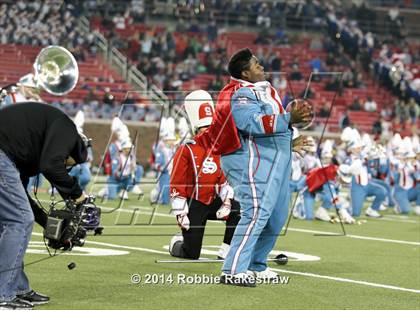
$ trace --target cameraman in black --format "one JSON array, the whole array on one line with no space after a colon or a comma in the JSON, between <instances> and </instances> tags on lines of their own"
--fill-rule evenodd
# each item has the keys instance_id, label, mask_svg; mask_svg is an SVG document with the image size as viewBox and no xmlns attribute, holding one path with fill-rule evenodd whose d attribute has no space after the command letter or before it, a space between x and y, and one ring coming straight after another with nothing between
<instances>
[{"instance_id":1,"label":"cameraman in black","mask_svg":"<svg viewBox=\"0 0 420 310\"><path fill-rule=\"evenodd\" d=\"M46 304L50 299L32 290L23 269L23 260L31 235L34 220L45 229L47 221L47 215L30 197L26 190L29 177L42 173L46 178L58 191L64 199L71 199L78 203L84 202L85 196L78 184L77 180L69 175L66 168L86 161L87 155L87 149L84 141L70 118L58 109L46 104L33 102L29 102L8 106L0 111L0 309L32 309L34 304Z\"/></svg>"}]
</instances>

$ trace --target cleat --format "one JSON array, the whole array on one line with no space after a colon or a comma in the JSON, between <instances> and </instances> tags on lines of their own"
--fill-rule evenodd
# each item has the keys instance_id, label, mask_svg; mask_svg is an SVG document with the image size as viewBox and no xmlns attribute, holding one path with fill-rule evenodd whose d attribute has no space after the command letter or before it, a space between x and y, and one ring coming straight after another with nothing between
<instances>
[{"instance_id":1,"label":"cleat","mask_svg":"<svg viewBox=\"0 0 420 310\"><path fill-rule=\"evenodd\" d=\"M179 257L179 255L177 255L179 246L183 243L183 238L182 234L178 233L172 237L169 246L169 252L172 256L177 257Z\"/></svg>"},{"instance_id":2,"label":"cleat","mask_svg":"<svg viewBox=\"0 0 420 310\"><path fill-rule=\"evenodd\" d=\"M11 301L4 302L0 302L0 310L30 310L34 309L34 305L31 303L25 300L20 299L20 298L17 297Z\"/></svg>"},{"instance_id":3,"label":"cleat","mask_svg":"<svg viewBox=\"0 0 420 310\"><path fill-rule=\"evenodd\" d=\"M267 267L264 271L251 271L256 279L262 280L266 282L274 281L274 280L278 279L278 274Z\"/></svg>"},{"instance_id":4,"label":"cleat","mask_svg":"<svg viewBox=\"0 0 420 310\"><path fill-rule=\"evenodd\" d=\"M127 191L124 191L120 193L119 196L120 199L127 200L129 199Z\"/></svg>"},{"instance_id":5,"label":"cleat","mask_svg":"<svg viewBox=\"0 0 420 310\"><path fill-rule=\"evenodd\" d=\"M322 221L330 222L332 220L326 209L322 207L319 207L315 214L315 218Z\"/></svg>"},{"instance_id":6,"label":"cleat","mask_svg":"<svg viewBox=\"0 0 420 310\"><path fill-rule=\"evenodd\" d=\"M31 290L31 291L25 294L19 295L17 297L22 300L26 301L34 305L38 305L47 304L50 300L51 299L47 296L34 291L35 290Z\"/></svg>"},{"instance_id":7,"label":"cleat","mask_svg":"<svg viewBox=\"0 0 420 310\"><path fill-rule=\"evenodd\" d=\"M413 210L416 215L420 215L420 206L415 206L413 209Z\"/></svg>"},{"instance_id":8,"label":"cleat","mask_svg":"<svg viewBox=\"0 0 420 310\"><path fill-rule=\"evenodd\" d=\"M366 216L374 218L381 218L382 216L378 211L374 210L370 207L366 210L365 214Z\"/></svg>"},{"instance_id":9,"label":"cleat","mask_svg":"<svg viewBox=\"0 0 420 310\"><path fill-rule=\"evenodd\" d=\"M104 188L100 190L97 194L98 197L102 198L106 198L108 196L108 192L107 188Z\"/></svg>"},{"instance_id":10,"label":"cleat","mask_svg":"<svg viewBox=\"0 0 420 310\"><path fill-rule=\"evenodd\" d=\"M156 188L155 188L150 191L149 200L151 205L156 204L158 203L159 197L159 190Z\"/></svg>"},{"instance_id":11,"label":"cleat","mask_svg":"<svg viewBox=\"0 0 420 310\"><path fill-rule=\"evenodd\" d=\"M134 185L132 189L132 193L136 195L144 195L144 193L141 188L137 185Z\"/></svg>"},{"instance_id":12,"label":"cleat","mask_svg":"<svg viewBox=\"0 0 420 310\"><path fill-rule=\"evenodd\" d=\"M346 209L341 209L338 211L340 215L343 222L347 224L355 224L356 222L354 218L348 213Z\"/></svg>"}]
</instances>

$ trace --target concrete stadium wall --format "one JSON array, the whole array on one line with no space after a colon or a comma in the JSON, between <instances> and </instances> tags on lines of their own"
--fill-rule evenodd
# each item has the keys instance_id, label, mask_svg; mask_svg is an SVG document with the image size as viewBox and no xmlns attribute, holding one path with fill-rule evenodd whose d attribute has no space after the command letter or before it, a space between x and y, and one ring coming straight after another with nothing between
<instances>
[{"instance_id":1,"label":"concrete stadium wall","mask_svg":"<svg viewBox=\"0 0 420 310\"><path fill-rule=\"evenodd\" d=\"M123 121L129 128L131 138L133 141L138 131L137 154L137 160L143 165L145 169L149 169L149 160L152 150L153 145L157 142L159 127L159 123L155 122L152 123L144 122ZM111 135L111 120L99 120L87 119L84 126L84 131L87 136L93 140L92 142L94 155L94 160L93 165L98 167L104 154ZM321 131L300 131L300 134L305 135L310 135L318 139L319 139L322 133ZM341 133L333 133L325 132L323 139L333 139L338 141Z\"/></svg>"},{"instance_id":2,"label":"concrete stadium wall","mask_svg":"<svg viewBox=\"0 0 420 310\"><path fill-rule=\"evenodd\" d=\"M134 139L138 131L137 146L137 160L147 169L149 165L148 161L151 154L153 145L158 137L159 123L136 122L124 121L124 123L128 126L133 144L135 143ZM99 166L100 162L105 151L111 135L111 120L93 120L89 119L85 121L84 132L92 141L94 156L93 166Z\"/></svg>"}]
</instances>

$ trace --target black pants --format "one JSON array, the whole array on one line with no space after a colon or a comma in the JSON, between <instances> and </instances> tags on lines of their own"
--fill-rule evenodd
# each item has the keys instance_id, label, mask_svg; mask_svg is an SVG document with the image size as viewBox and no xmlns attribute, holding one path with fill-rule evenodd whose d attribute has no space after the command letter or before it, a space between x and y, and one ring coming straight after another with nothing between
<instances>
[{"instance_id":1,"label":"black pants","mask_svg":"<svg viewBox=\"0 0 420 310\"><path fill-rule=\"evenodd\" d=\"M206 205L196 200L192 199L189 202L189 210L188 217L190 221L190 230L182 230L183 238L183 242L182 246L177 247L172 255L178 257L193 259L198 259L200 256L205 228L207 220L217 220L216 213L222 205L222 199L216 198L211 205ZM226 221L226 226L223 243L230 244L232 238L237 225L240 219L240 206L238 202L232 200L231 212L228 219Z\"/></svg>"}]
</instances>

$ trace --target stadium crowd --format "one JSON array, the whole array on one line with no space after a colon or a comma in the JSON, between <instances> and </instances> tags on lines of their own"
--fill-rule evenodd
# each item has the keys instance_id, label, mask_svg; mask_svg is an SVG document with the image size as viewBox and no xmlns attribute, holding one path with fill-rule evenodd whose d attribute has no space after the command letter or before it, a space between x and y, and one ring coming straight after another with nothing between
<instances>
[{"instance_id":1,"label":"stadium crowd","mask_svg":"<svg viewBox=\"0 0 420 310\"><path fill-rule=\"evenodd\" d=\"M59 44L69 48L80 62L92 53L96 54L93 33L83 34L75 22L83 11L92 12L98 9L105 14L101 19L101 24L107 29L104 33L113 46L122 49L147 78L150 85L154 84L168 93L172 104L182 102L182 91L186 82L194 84L194 79L198 74L205 73L215 75L207 87L210 91L219 91L228 77L224 65L227 61L227 41L224 35L226 24L215 17L222 11L229 17L229 24L242 21L238 16L256 16L251 25L259 26L261 31L254 43L262 47L255 52L267 72L284 70L290 72L290 80L305 80L300 68L304 65L296 56L291 64L285 65L281 53L271 51L270 47L278 45L293 46L293 42L285 33L281 19L294 20L290 25L300 25L304 22L309 23L312 29L327 29L330 35L326 40L313 39L310 45L311 49L323 48L327 53L326 59L313 58L310 63L311 70L317 72L344 71L341 84L338 77L327 79L325 90L342 92L346 88L364 88L367 74L361 70L373 71L380 84L390 89L397 98L393 107L366 97L355 99L349 110L381 111L381 116L388 121L395 121L415 125L419 116L419 73L415 64L418 60L418 50L404 46L401 51L382 42L371 32L369 22L376 13L365 4L358 6L354 4L347 8L337 7L327 2L309 1L266 3L261 2L251 3L244 1L217 1L198 6L199 10L191 10L195 3L177 2L171 14L179 20L173 25L160 29L156 27L144 32L136 32L126 39L115 30L123 30L132 24L145 23L147 10L150 16L159 15L159 5L155 2L151 6L143 1L125 1L118 5L120 12L110 18L106 13L113 8L95 1L85 1L80 8L75 1L55 1L31 2L19 1L12 5L2 4L0 23L6 29L1 35L1 42L38 45ZM81 79L81 88L90 91L83 99L88 115L98 118L110 118L118 112L121 102L116 102L111 89L92 88ZM389 9L389 21L395 30L391 32L392 38L404 44L403 21L396 7ZM130 119L145 120L157 120L159 116L154 108L132 106L126 114ZM70 115L74 115L80 107L71 99L53 103L67 111ZM287 93L287 80L275 77L269 77L275 88ZM213 21L203 26L199 23L204 17ZM131 103L133 98L127 98L125 103ZM104 95L98 96L97 91L102 91ZM195 16L185 18L187 13ZM18 31L11 31L15 25ZM308 97L314 92L310 89Z\"/></svg>"},{"instance_id":2,"label":"stadium crowd","mask_svg":"<svg viewBox=\"0 0 420 310\"><path fill-rule=\"evenodd\" d=\"M390 90L396 98L391 112L387 106L381 112L383 119L390 121L391 119L397 124L402 124L403 129L407 126L411 126L416 127L420 112L420 83L419 64L420 56L418 46L410 46L404 35L403 29L403 20L399 16L397 8L391 8L388 14L391 26L390 38L382 40L370 32L364 32L355 21L340 14L336 14L332 9L327 16L328 30L331 41L335 42L336 51L334 56L340 55L342 51L346 52L352 61L358 61L364 71L373 73L374 78L384 87ZM368 111L375 108L376 104L368 100L368 106L365 102L364 108ZM348 107L349 109L358 110L362 109L361 104Z\"/></svg>"},{"instance_id":3,"label":"stadium crowd","mask_svg":"<svg viewBox=\"0 0 420 310\"><path fill-rule=\"evenodd\" d=\"M77 17L80 13L71 2L47 0L45 1L33 1L29 2L20 0L12 4L3 3L0 7L0 26L2 29L0 36L0 43L3 44L9 43L35 45L36 46L59 45L64 46L74 53L78 60L82 62L86 51L96 53L96 48L94 42L94 36L90 33L83 33L77 25Z\"/></svg>"}]
</instances>

